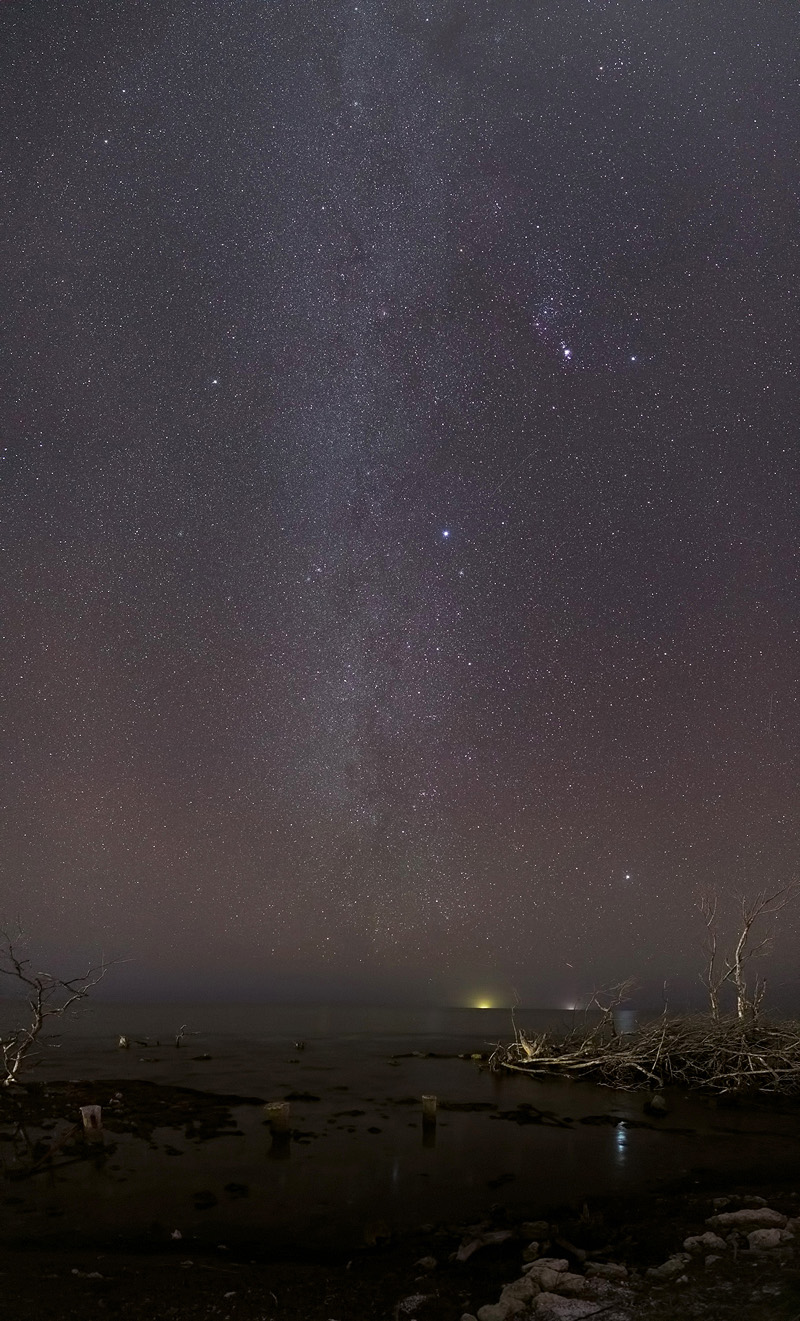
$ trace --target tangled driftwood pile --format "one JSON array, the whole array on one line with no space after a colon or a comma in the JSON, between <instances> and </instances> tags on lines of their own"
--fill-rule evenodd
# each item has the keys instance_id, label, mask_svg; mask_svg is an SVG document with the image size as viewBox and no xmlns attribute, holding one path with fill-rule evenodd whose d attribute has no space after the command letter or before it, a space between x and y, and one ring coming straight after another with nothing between
<instances>
[{"instance_id":1,"label":"tangled driftwood pile","mask_svg":"<svg viewBox=\"0 0 800 1321\"><path fill-rule=\"evenodd\" d=\"M532 1036L517 1028L513 1042L496 1046L489 1067L523 1072L534 1076L559 1075L590 1080L604 1086L626 1090L675 1086L719 1093L763 1093L800 1096L800 1022L749 1022L738 1017L716 1019L711 1016L679 1017L666 1015L645 1024L634 1034L618 1036L609 1033L606 1022L584 1033L574 1032L560 1038L548 1033Z\"/></svg>"}]
</instances>

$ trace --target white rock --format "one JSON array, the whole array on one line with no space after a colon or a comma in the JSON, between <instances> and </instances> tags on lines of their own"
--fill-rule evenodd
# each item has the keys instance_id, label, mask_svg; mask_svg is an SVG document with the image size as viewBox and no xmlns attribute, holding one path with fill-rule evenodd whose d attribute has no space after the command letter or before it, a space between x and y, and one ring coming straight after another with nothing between
<instances>
[{"instance_id":1,"label":"white rock","mask_svg":"<svg viewBox=\"0 0 800 1321\"><path fill-rule=\"evenodd\" d=\"M488 1304L479 1308L477 1315L479 1321L507 1321L511 1317L525 1310L525 1305L520 1299L510 1299L493 1304Z\"/></svg>"},{"instance_id":2,"label":"white rock","mask_svg":"<svg viewBox=\"0 0 800 1321\"><path fill-rule=\"evenodd\" d=\"M706 1222L713 1230L729 1230L740 1229L746 1232L757 1229L766 1228L784 1228L787 1222L787 1217L767 1207L759 1208L744 1208L731 1212L726 1212L708 1218Z\"/></svg>"},{"instance_id":3,"label":"white rock","mask_svg":"<svg viewBox=\"0 0 800 1321\"><path fill-rule=\"evenodd\" d=\"M628 1274L627 1268L622 1264L609 1262L605 1263L592 1262L587 1264L585 1270L586 1277L598 1277L610 1280L618 1280L627 1278Z\"/></svg>"},{"instance_id":4,"label":"white rock","mask_svg":"<svg viewBox=\"0 0 800 1321\"><path fill-rule=\"evenodd\" d=\"M556 1292L563 1273L554 1271L546 1267L536 1272L532 1272L532 1277L536 1282L542 1291Z\"/></svg>"},{"instance_id":5,"label":"white rock","mask_svg":"<svg viewBox=\"0 0 800 1321\"><path fill-rule=\"evenodd\" d=\"M686 1253L680 1253L673 1255L657 1267L650 1268L645 1272L648 1278L656 1280L665 1280L674 1279L683 1273L684 1268L691 1259L690 1254Z\"/></svg>"},{"instance_id":6,"label":"white rock","mask_svg":"<svg viewBox=\"0 0 800 1321\"><path fill-rule=\"evenodd\" d=\"M556 1282L552 1289L565 1297L581 1297L587 1290L587 1281L583 1276L575 1273L565 1272L556 1274Z\"/></svg>"},{"instance_id":7,"label":"white rock","mask_svg":"<svg viewBox=\"0 0 800 1321\"><path fill-rule=\"evenodd\" d=\"M501 1294L501 1302L511 1298L528 1301L534 1297L540 1291L538 1282L527 1275L525 1275L504 1287Z\"/></svg>"},{"instance_id":8,"label":"white rock","mask_svg":"<svg viewBox=\"0 0 800 1321\"><path fill-rule=\"evenodd\" d=\"M598 1314L603 1308L598 1304L575 1298L566 1298L553 1293L544 1292L539 1294L535 1302L533 1314L537 1321L582 1321Z\"/></svg>"},{"instance_id":9,"label":"white rock","mask_svg":"<svg viewBox=\"0 0 800 1321\"><path fill-rule=\"evenodd\" d=\"M794 1235L789 1231L777 1228L756 1229L747 1235L750 1251L761 1252L780 1247L785 1243L793 1241Z\"/></svg>"},{"instance_id":10,"label":"white rock","mask_svg":"<svg viewBox=\"0 0 800 1321\"><path fill-rule=\"evenodd\" d=\"M726 1245L724 1240L709 1230L702 1235L691 1236L684 1240L683 1246L684 1250L693 1253L713 1251L726 1251Z\"/></svg>"}]
</instances>

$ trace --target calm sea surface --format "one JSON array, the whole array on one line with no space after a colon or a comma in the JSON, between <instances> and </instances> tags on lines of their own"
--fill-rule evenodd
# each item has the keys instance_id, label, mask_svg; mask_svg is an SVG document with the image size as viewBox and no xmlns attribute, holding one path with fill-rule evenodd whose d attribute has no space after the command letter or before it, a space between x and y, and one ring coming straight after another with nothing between
<instances>
[{"instance_id":1,"label":"calm sea surface","mask_svg":"<svg viewBox=\"0 0 800 1321\"><path fill-rule=\"evenodd\" d=\"M32 1077L39 1079L138 1079L278 1101L293 1092L291 1125L302 1138L280 1152L273 1147L260 1105L234 1108L239 1132L199 1144L175 1129L156 1129L151 1142L115 1134L116 1151L102 1163L81 1162L13 1184L14 1200L0 1198L0 1237L119 1240L132 1235L158 1246L178 1233L189 1242L243 1244L278 1252L290 1244L349 1247L382 1233L440 1221L463 1224L476 1221L495 1203L524 1218L606 1194L641 1191L701 1170L748 1179L800 1173L800 1134L794 1112L719 1110L696 1098L673 1095L667 1119L645 1124L641 1096L575 1083L493 1075L470 1059L425 1057L484 1051L512 1034L508 1010L182 1005L115 1005L90 1002L60 1029ZM520 1125L502 1116L527 1101L569 1123ZM519 1010L517 1022L531 1030L570 1022L563 1012ZM419 1099L435 1093L442 1104L435 1134L423 1132ZM0 1033L14 1021L19 1010L0 1002ZM15 1159L7 1142L0 1152L7 1166ZM117 1048L120 1033L132 1040L131 1050ZM481 1110L445 1108L478 1103Z\"/></svg>"}]
</instances>

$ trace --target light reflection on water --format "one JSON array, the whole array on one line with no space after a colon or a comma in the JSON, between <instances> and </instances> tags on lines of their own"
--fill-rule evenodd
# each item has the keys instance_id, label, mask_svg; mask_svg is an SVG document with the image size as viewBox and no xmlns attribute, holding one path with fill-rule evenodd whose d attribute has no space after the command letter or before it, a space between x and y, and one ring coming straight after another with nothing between
<instances>
[{"instance_id":1,"label":"light reflection on water","mask_svg":"<svg viewBox=\"0 0 800 1321\"><path fill-rule=\"evenodd\" d=\"M624 1168L627 1162L628 1150L628 1139L629 1133L627 1128L622 1124L618 1124L615 1130L615 1157L618 1168Z\"/></svg>"}]
</instances>

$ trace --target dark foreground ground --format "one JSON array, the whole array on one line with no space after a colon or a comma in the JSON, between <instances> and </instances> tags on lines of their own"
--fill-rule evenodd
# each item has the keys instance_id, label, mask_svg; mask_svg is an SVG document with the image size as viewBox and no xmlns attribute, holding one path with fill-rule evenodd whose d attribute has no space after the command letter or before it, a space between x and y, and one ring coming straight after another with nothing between
<instances>
[{"instance_id":1,"label":"dark foreground ground","mask_svg":"<svg viewBox=\"0 0 800 1321\"><path fill-rule=\"evenodd\" d=\"M709 1268L701 1255L688 1262L681 1281L654 1282L645 1272L681 1250L685 1237L701 1233L724 1197L728 1211L762 1202L787 1217L800 1216L800 1190L795 1172L786 1171L786 1182L760 1179L756 1168L726 1179L714 1171L696 1169L649 1195L552 1206L536 1229L488 1205L482 1225L436 1223L432 1206L431 1223L395 1240L377 1228L372 1240L327 1257L300 1243L273 1260L263 1245L233 1241L212 1250L178 1240L157 1251L144 1242L82 1241L54 1235L45 1246L15 1232L14 1202L27 1175L6 1166L0 1179L0 1206L6 1246L0 1246L0 1302L4 1316L19 1321L87 1321L104 1316L159 1321L456 1321L498 1300L502 1287L521 1276L524 1249L535 1233L542 1255L567 1259L570 1271L583 1272L588 1262L624 1264L632 1291L624 1308L612 1302L596 1313L600 1321L676 1321L680 1318L706 1318L710 1321L800 1321L800 1236L769 1253L753 1253L745 1236ZM148 1132L171 1116L211 1137L228 1123L226 1102L237 1100L172 1089L130 1091L111 1119L110 1130ZM15 1122L45 1126L55 1100L64 1103L63 1087L0 1099L0 1127L8 1133ZM29 1163L81 1159L82 1137L78 1134L48 1157L47 1134L30 1146ZM464 1244L506 1233L502 1242L485 1242L462 1261L456 1256ZM573 1305L571 1317L580 1318L583 1300L563 1300ZM518 1320L540 1315L533 1304ZM81 1096L69 1090L70 1113Z\"/></svg>"},{"instance_id":2,"label":"dark foreground ground","mask_svg":"<svg viewBox=\"0 0 800 1321\"><path fill-rule=\"evenodd\" d=\"M236 1321L442 1321L455 1321L498 1299L502 1286L519 1276L526 1234L496 1214L484 1223L488 1232L509 1227L513 1235L503 1243L480 1248L465 1263L452 1259L464 1237L464 1226L426 1227L402 1240L359 1249L346 1258L324 1260L298 1251L291 1261L249 1260L233 1250L188 1255L179 1243L168 1253L27 1247L0 1251L0 1292L4 1315L22 1321L88 1321L96 1317L135 1318L142 1321L198 1321L202 1318ZM800 1318L800 1247L761 1257L744 1250L707 1270L700 1259L687 1267L688 1282L656 1285L641 1277L680 1248L687 1235L701 1232L714 1208L711 1188L679 1189L651 1198L562 1210L550 1225L550 1254L569 1258L571 1268L582 1269L567 1244L588 1249L593 1260L623 1262L640 1284L630 1316L662 1321L699 1316L714 1321L796 1321ZM760 1188L770 1207L790 1215L800 1213L800 1198L792 1189ZM750 1190L713 1189L734 1207L748 1203Z\"/></svg>"}]
</instances>

